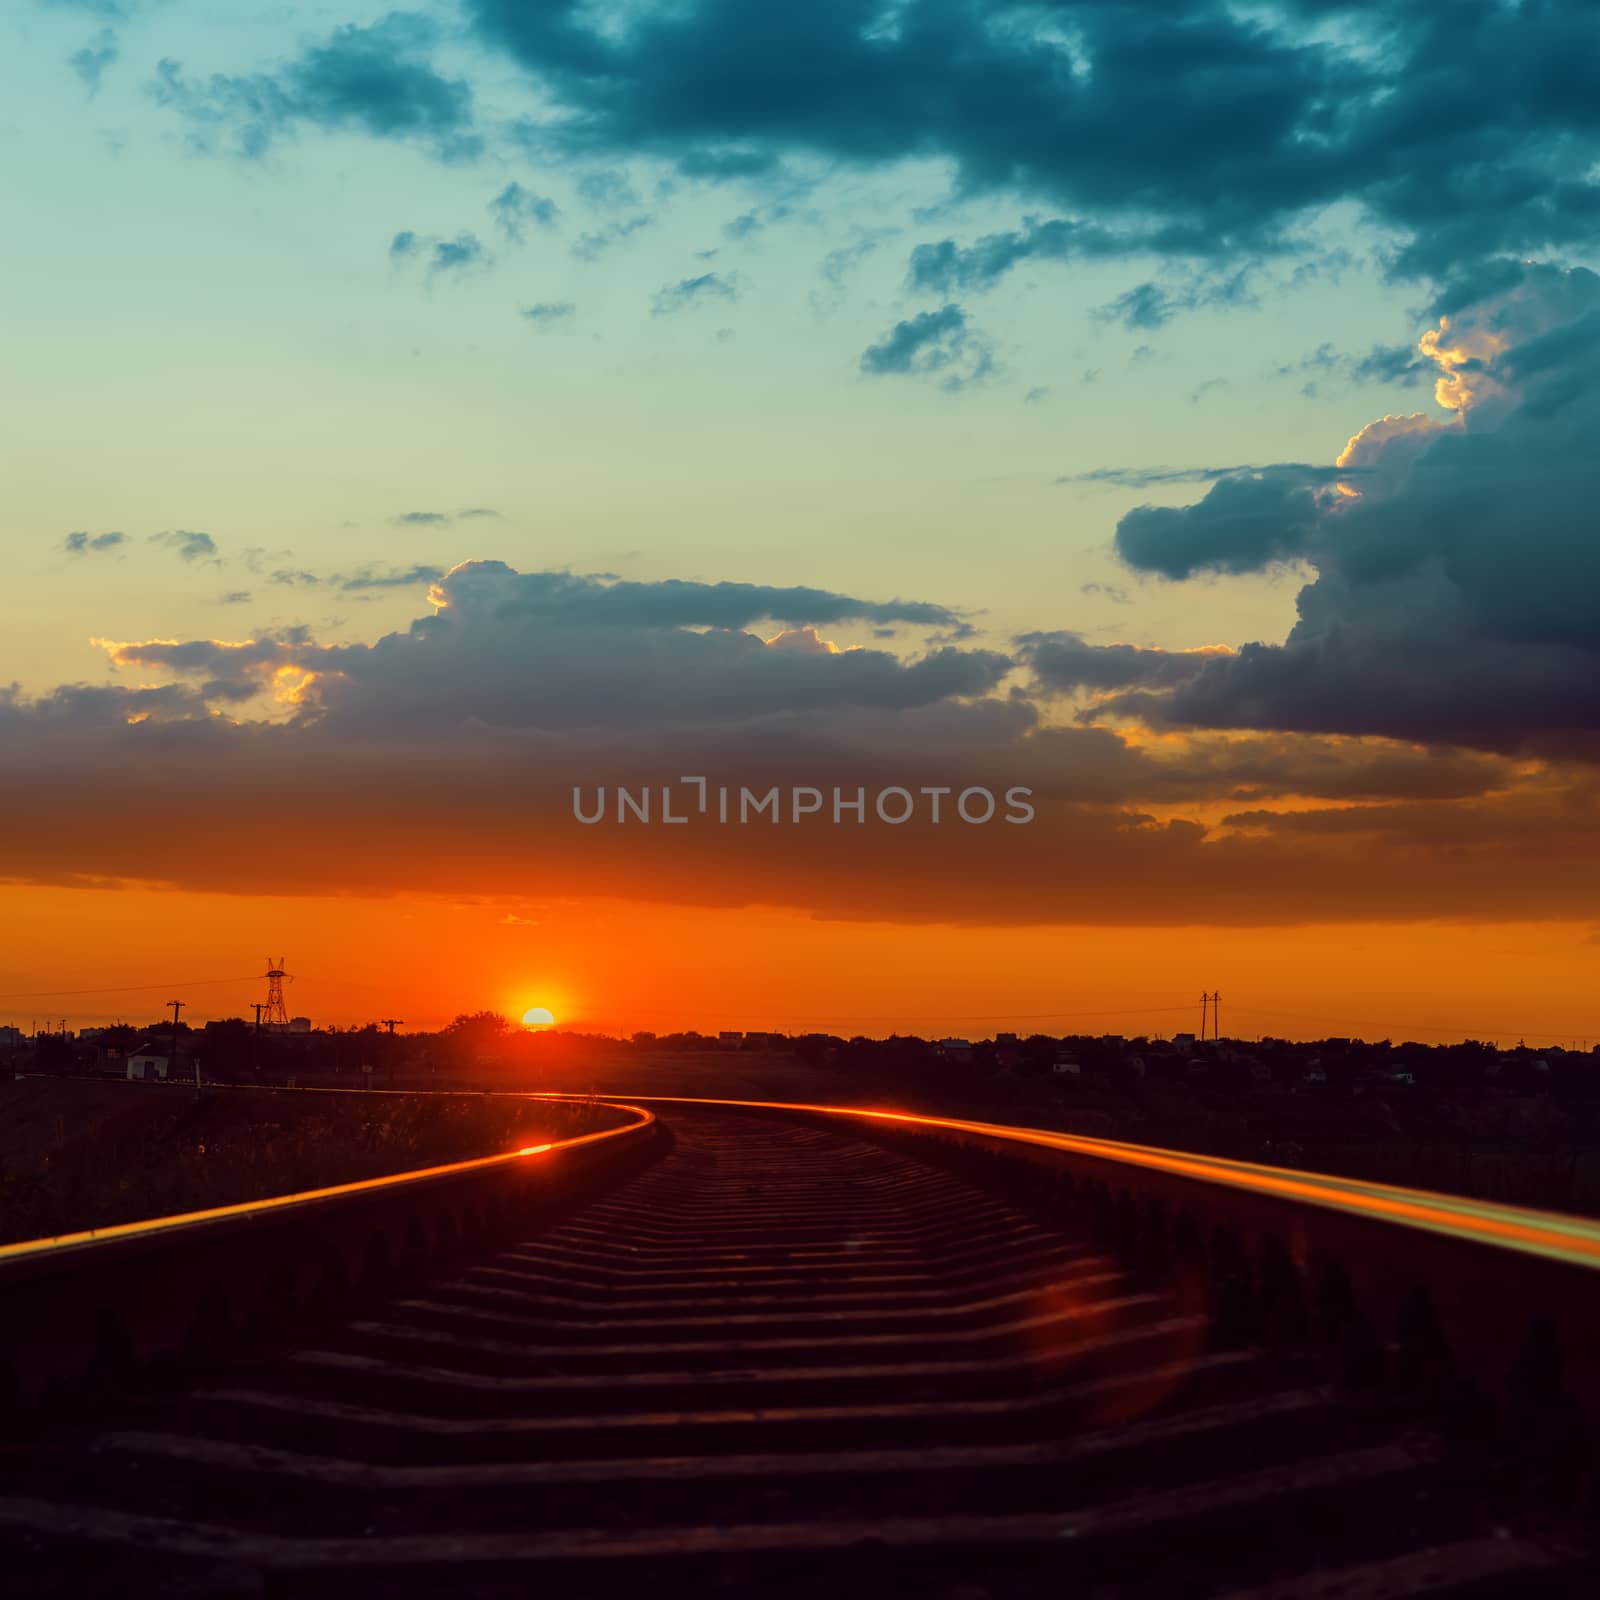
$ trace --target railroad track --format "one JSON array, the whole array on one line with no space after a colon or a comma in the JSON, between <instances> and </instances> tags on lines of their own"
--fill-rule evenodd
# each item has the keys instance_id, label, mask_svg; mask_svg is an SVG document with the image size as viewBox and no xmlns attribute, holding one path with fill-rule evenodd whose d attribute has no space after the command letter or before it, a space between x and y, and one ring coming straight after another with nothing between
<instances>
[{"instance_id":1,"label":"railroad track","mask_svg":"<svg viewBox=\"0 0 1600 1600\"><path fill-rule=\"evenodd\" d=\"M463 1269L414 1287L273 1355L217 1364L191 1385L112 1404L91 1422L55 1423L8 1449L0 1491L0 1565L10 1594L602 1595L627 1589L715 1595L1230 1596L1578 1595L1595 1577L1568 1523L1509 1494L1491 1456L1444 1441L1431 1420L1383 1387L1341 1385L1322 1351L1240 1340L1221 1325L1203 1281L1137 1272L1070 1223L1050 1224L999 1192L844 1125L679 1106L670 1151L596 1199Z\"/></svg>"}]
</instances>

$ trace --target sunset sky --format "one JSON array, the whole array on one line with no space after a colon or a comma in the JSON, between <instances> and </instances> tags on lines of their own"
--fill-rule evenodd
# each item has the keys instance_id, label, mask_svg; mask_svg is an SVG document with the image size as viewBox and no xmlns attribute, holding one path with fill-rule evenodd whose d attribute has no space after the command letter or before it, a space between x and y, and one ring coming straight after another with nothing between
<instances>
[{"instance_id":1,"label":"sunset sky","mask_svg":"<svg viewBox=\"0 0 1600 1600\"><path fill-rule=\"evenodd\" d=\"M9 245L0 257L0 441L9 578L0 670L0 1024L141 1018L182 997L191 1018L248 1013L268 951L288 954L291 1007L324 1024L546 1005L572 1026L1142 1033L1196 1026L1200 988L1221 990L1224 1033L1600 1039L1600 276L1600 31L1581 0L1299 0L1237 5L971 0L468 0L417 6L17 0L0 16L0 163ZM867 820L580 824L572 792L668 786L696 774L715 786L866 792ZM872 795L922 787L1032 789L1032 822L879 821Z\"/></svg>"}]
</instances>

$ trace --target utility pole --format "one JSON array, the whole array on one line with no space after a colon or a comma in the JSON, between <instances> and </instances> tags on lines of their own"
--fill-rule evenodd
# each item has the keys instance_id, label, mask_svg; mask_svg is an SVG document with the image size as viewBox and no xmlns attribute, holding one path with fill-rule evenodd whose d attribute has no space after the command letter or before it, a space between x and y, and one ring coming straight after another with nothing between
<instances>
[{"instance_id":1,"label":"utility pole","mask_svg":"<svg viewBox=\"0 0 1600 1600\"><path fill-rule=\"evenodd\" d=\"M404 1019L384 1018L386 1019L379 1019L380 1023L385 1027L390 1035L394 1033L396 1026L401 1025Z\"/></svg>"},{"instance_id":2,"label":"utility pole","mask_svg":"<svg viewBox=\"0 0 1600 1600\"><path fill-rule=\"evenodd\" d=\"M1220 992L1213 991L1211 998L1212 1002L1212 1016L1213 1038L1220 1039Z\"/></svg>"},{"instance_id":3,"label":"utility pole","mask_svg":"<svg viewBox=\"0 0 1600 1600\"><path fill-rule=\"evenodd\" d=\"M1199 1039L1204 1042L1206 1036L1208 1007L1210 998L1206 992L1202 991L1201 1001L1202 1005L1202 1018Z\"/></svg>"},{"instance_id":4,"label":"utility pole","mask_svg":"<svg viewBox=\"0 0 1600 1600\"><path fill-rule=\"evenodd\" d=\"M175 1000L167 1003L173 1011L173 1037L171 1058L169 1068L169 1078L176 1079L180 1056L179 1025L179 1013L187 1003ZM196 1089L198 1093L198 1062L196 1068Z\"/></svg>"},{"instance_id":5,"label":"utility pole","mask_svg":"<svg viewBox=\"0 0 1600 1600\"><path fill-rule=\"evenodd\" d=\"M261 1020L262 1014L266 1007L265 1002L254 1002L253 1007L255 1014L255 1033L261 1032Z\"/></svg>"}]
</instances>

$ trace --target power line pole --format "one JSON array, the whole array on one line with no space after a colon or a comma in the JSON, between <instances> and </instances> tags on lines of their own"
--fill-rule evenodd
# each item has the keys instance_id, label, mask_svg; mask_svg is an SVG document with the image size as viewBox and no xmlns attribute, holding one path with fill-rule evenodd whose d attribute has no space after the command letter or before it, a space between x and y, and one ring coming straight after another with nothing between
<instances>
[{"instance_id":1,"label":"power line pole","mask_svg":"<svg viewBox=\"0 0 1600 1600\"><path fill-rule=\"evenodd\" d=\"M390 1035L393 1035L396 1027L402 1024L404 1019L384 1018L386 1019L379 1019L380 1023L385 1027Z\"/></svg>"},{"instance_id":2,"label":"power line pole","mask_svg":"<svg viewBox=\"0 0 1600 1600\"><path fill-rule=\"evenodd\" d=\"M1210 998L1206 991L1202 991L1201 1001L1202 1005L1202 1017L1199 1037L1202 1042L1206 1039L1207 1017Z\"/></svg>"},{"instance_id":3,"label":"power line pole","mask_svg":"<svg viewBox=\"0 0 1600 1600\"><path fill-rule=\"evenodd\" d=\"M186 1006L185 1002L175 1000L167 1003L173 1011L173 1034L172 1049L169 1070L169 1079L176 1079L180 1058L179 1013ZM198 1063L196 1069L196 1088L198 1093Z\"/></svg>"},{"instance_id":4,"label":"power line pole","mask_svg":"<svg viewBox=\"0 0 1600 1600\"><path fill-rule=\"evenodd\" d=\"M1220 1039L1220 992L1212 991L1212 1016L1213 1038Z\"/></svg>"}]
</instances>

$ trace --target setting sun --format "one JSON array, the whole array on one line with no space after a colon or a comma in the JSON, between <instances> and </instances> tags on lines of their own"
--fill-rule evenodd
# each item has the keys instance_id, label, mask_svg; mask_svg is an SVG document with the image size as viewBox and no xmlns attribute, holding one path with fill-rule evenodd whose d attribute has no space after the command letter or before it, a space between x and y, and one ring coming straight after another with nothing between
<instances>
[{"instance_id":1,"label":"setting sun","mask_svg":"<svg viewBox=\"0 0 1600 1600\"><path fill-rule=\"evenodd\" d=\"M527 1027L545 1027L552 1026L555 1020L551 1011L544 1007L536 1006L528 1009L522 1015L522 1024Z\"/></svg>"}]
</instances>

